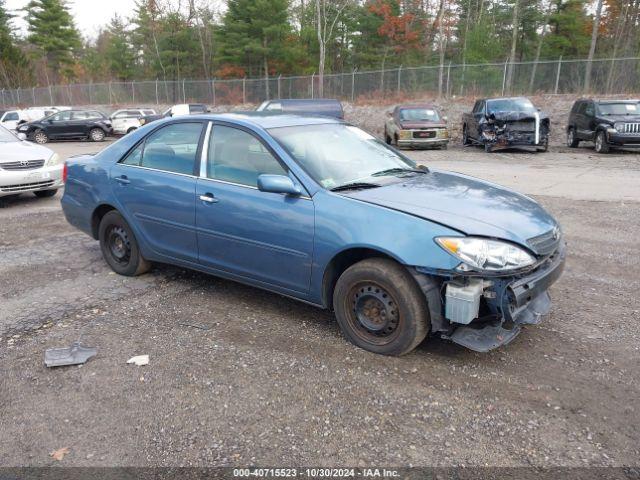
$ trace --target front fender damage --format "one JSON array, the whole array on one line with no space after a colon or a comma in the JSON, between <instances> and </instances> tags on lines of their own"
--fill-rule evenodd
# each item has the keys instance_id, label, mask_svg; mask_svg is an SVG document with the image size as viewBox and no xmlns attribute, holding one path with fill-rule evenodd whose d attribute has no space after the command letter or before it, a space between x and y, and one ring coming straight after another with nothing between
<instances>
[{"instance_id":1,"label":"front fender damage","mask_svg":"<svg viewBox=\"0 0 640 480\"><path fill-rule=\"evenodd\" d=\"M461 275L457 273L446 274L415 267L412 273L424 293L429 306L431 333L478 352L486 352L510 343L521 331L523 325L537 325L550 311L552 303L547 289L561 276L565 262L565 249L563 245L533 271L525 274L510 276L494 276L488 277Z\"/></svg>"}]
</instances>

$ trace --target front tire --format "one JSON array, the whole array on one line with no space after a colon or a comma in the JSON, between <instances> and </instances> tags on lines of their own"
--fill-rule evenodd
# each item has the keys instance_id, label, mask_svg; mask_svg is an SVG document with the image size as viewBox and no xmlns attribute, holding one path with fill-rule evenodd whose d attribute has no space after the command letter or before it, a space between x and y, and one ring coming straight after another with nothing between
<instances>
[{"instance_id":1,"label":"front tire","mask_svg":"<svg viewBox=\"0 0 640 480\"><path fill-rule=\"evenodd\" d=\"M39 144L45 144L49 142L49 138L47 134L42 130L38 130L34 133L33 137L34 141Z\"/></svg>"},{"instance_id":2,"label":"front tire","mask_svg":"<svg viewBox=\"0 0 640 480\"><path fill-rule=\"evenodd\" d=\"M99 226L99 238L101 250L104 258L114 272L126 276L137 276L147 272L150 268L150 263L142 257L136 238L131 228L122 216L117 211L113 210L106 213L102 219Z\"/></svg>"},{"instance_id":3,"label":"front tire","mask_svg":"<svg viewBox=\"0 0 640 480\"><path fill-rule=\"evenodd\" d=\"M390 259L374 258L361 261L348 268L339 278L334 289L333 304L338 323L345 337L356 346L378 354L399 356L410 352L424 340L429 330L429 313L425 297L413 278L404 267Z\"/></svg>"},{"instance_id":4,"label":"front tire","mask_svg":"<svg viewBox=\"0 0 640 480\"><path fill-rule=\"evenodd\" d=\"M36 197L41 198L47 198L55 196L57 192L57 189L50 189L52 190L47 190L37 191L33 192Z\"/></svg>"},{"instance_id":5,"label":"front tire","mask_svg":"<svg viewBox=\"0 0 640 480\"><path fill-rule=\"evenodd\" d=\"M93 128L89 133L89 138L94 142L103 142L106 136L105 132L102 129L98 128Z\"/></svg>"},{"instance_id":6,"label":"front tire","mask_svg":"<svg viewBox=\"0 0 640 480\"><path fill-rule=\"evenodd\" d=\"M579 139L577 138L576 133L574 128L570 128L567 132L567 146L571 148L575 148L578 147L579 143Z\"/></svg>"},{"instance_id":7,"label":"front tire","mask_svg":"<svg viewBox=\"0 0 640 480\"><path fill-rule=\"evenodd\" d=\"M609 145L606 140L605 132L601 130L601 131L597 132L595 142L595 150L597 153L601 153L603 154L608 153L610 149Z\"/></svg>"}]
</instances>

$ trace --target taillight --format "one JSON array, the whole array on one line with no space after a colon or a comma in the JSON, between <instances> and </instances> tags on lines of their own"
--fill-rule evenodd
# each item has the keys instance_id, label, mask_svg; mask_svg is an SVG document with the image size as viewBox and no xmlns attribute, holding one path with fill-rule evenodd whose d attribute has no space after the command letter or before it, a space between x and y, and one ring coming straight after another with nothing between
<instances>
[{"instance_id":1,"label":"taillight","mask_svg":"<svg viewBox=\"0 0 640 480\"><path fill-rule=\"evenodd\" d=\"M67 162L64 162L63 170L62 175L62 179L63 183L66 183L68 174L68 169Z\"/></svg>"}]
</instances>

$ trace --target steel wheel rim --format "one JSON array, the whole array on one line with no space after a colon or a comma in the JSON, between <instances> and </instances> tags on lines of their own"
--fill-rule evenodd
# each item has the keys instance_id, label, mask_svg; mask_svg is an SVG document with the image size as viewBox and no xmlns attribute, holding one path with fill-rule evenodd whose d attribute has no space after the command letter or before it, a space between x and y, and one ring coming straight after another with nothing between
<instances>
[{"instance_id":1,"label":"steel wheel rim","mask_svg":"<svg viewBox=\"0 0 640 480\"><path fill-rule=\"evenodd\" d=\"M596 150L599 151L602 149L602 135L600 134L598 134L596 138Z\"/></svg>"},{"instance_id":2,"label":"steel wheel rim","mask_svg":"<svg viewBox=\"0 0 640 480\"><path fill-rule=\"evenodd\" d=\"M34 137L37 143L46 143L47 138L45 133L39 132L35 134L35 137Z\"/></svg>"},{"instance_id":3,"label":"steel wheel rim","mask_svg":"<svg viewBox=\"0 0 640 480\"><path fill-rule=\"evenodd\" d=\"M106 241L108 250L111 256L118 264L127 265L131 258L131 243L125 229L118 226L112 226L107 232Z\"/></svg>"},{"instance_id":4,"label":"steel wheel rim","mask_svg":"<svg viewBox=\"0 0 640 480\"><path fill-rule=\"evenodd\" d=\"M387 290L375 282L367 281L358 283L350 289L346 299L347 305L347 320L352 331L356 335L363 341L380 346L389 344L397 338L400 332L401 317L397 301Z\"/></svg>"}]
</instances>

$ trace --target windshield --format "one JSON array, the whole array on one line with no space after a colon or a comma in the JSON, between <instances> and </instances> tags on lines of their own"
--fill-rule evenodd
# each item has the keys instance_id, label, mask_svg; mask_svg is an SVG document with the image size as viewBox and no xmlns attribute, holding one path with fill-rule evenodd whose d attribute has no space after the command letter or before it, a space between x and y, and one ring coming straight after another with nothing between
<instances>
[{"instance_id":1,"label":"windshield","mask_svg":"<svg viewBox=\"0 0 640 480\"><path fill-rule=\"evenodd\" d=\"M389 148L382 142L356 127L342 124L323 124L275 128L268 131L316 181L325 188L330 189L351 183L368 181L375 182L381 180L373 174L381 172L392 171L396 173L417 168L414 162Z\"/></svg>"},{"instance_id":2,"label":"windshield","mask_svg":"<svg viewBox=\"0 0 640 480\"><path fill-rule=\"evenodd\" d=\"M603 115L640 115L640 104L634 103L607 103L603 104L599 104L598 107L599 113Z\"/></svg>"},{"instance_id":3,"label":"windshield","mask_svg":"<svg viewBox=\"0 0 640 480\"><path fill-rule=\"evenodd\" d=\"M3 143L13 142L17 142L20 140L19 139L5 128L1 126L0 127L0 142Z\"/></svg>"},{"instance_id":4,"label":"windshield","mask_svg":"<svg viewBox=\"0 0 640 480\"><path fill-rule=\"evenodd\" d=\"M509 99L487 100L487 113L489 114L499 112L508 112L512 111L521 112L535 112L536 110L531 101L525 98L517 98L513 99Z\"/></svg>"},{"instance_id":5,"label":"windshield","mask_svg":"<svg viewBox=\"0 0 640 480\"><path fill-rule=\"evenodd\" d=\"M427 121L436 122L440 119L437 111L433 109L423 108L413 108L409 109L401 109L399 115L401 121Z\"/></svg>"}]
</instances>

